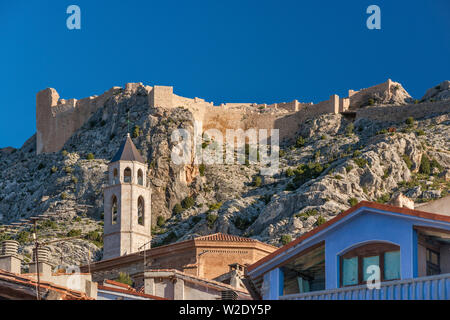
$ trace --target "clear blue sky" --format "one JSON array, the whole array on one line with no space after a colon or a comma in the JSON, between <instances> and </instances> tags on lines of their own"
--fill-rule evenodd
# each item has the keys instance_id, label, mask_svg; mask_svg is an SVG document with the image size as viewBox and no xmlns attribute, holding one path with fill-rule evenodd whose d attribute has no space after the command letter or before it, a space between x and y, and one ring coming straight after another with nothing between
<instances>
[{"instance_id":1,"label":"clear blue sky","mask_svg":"<svg viewBox=\"0 0 450 320\"><path fill-rule=\"evenodd\" d=\"M450 0L416 1L298 1L231 0L177 1L84 1L80 0L30 1L12 1L0 0L0 147L12 146L19 147L35 132L35 94L48 86L56 88L62 98L80 98L101 93L116 85L122 86L128 82L142 82L149 85L173 85L176 93L188 97L198 96L214 102L251 102L270 103L298 99L305 102L326 100L333 92L346 97L348 89L361 89L390 79L401 82L414 98L420 98L428 88L450 78ZM367 30L365 9L373 3L381 7L381 30ZM81 7L81 30L68 30L66 26L66 8L73 3Z\"/></svg>"}]
</instances>

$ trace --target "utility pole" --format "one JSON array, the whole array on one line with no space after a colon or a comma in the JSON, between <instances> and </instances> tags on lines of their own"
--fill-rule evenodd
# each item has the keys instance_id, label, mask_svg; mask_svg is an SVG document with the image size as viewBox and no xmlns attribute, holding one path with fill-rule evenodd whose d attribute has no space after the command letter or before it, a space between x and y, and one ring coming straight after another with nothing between
<instances>
[{"instance_id":1,"label":"utility pole","mask_svg":"<svg viewBox=\"0 0 450 320\"><path fill-rule=\"evenodd\" d=\"M37 237L37 219L33 219L34 229L33 238L35 242L35 258L37 274L37 285L36 296L37 300L40 300L40 277L39 262L39 258L38 251L39 245Z\"/></svg>"},{"instance_id":2,"label":"utility pole","mask_svg":"<svg viewBox=\"0 0 450 320\"><path fill-rule=\"evenodd\" d=\"M149 241L145 243L145 244L138 248L139 252L143 247L143 254L144 258L143 271L145 274L146 264L146 245L150 244L152 240ZM139 254L140 256L140 253Z\"/></svg>"}]
</instances>

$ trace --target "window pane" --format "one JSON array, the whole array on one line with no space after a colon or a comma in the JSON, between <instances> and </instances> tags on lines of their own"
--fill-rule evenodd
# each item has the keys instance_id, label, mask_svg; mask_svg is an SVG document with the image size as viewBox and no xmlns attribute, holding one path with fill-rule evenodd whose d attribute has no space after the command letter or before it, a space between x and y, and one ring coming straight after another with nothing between
<instances>
[{"instance_id":1,"label":"window pane","mask_svg":"<svg viewBox=\"0 0 450 320\"><path fill-rule=\"evenodd\" d=\"M309 281L302 278L303 277L299 277L297 278L299 289L299 293L303 293L310 292L310 288Z\"/></svg>"},{"instance_id":2,"label":"window pane","mask_svg":"<svg viewBox=\"0 0 450 320\"><path fill-rule=\"evenodd\" d=\"M390 252L386 252L384 255L384 276L385 280L401 279L400 278L400 251L394 251Z\"/></svg>"},{"instance_id":3,"label":"window pane","mask_svg":"<svg viewBox=\"0 0 450 320\"><path fill-rule=\"evenodd\" d=\"M343 276L343 284L344 286L349 285L354 285L358 284L358 258L356 257L355 257L347 259L343 259L343 268L342 272Z\"/></svg>"},{"instance_id":4,"label":"window pane","mask_svg":"<svg viewBox=\"0 0 450 320\"><path fill-rule=\"evenodd\" d=\"M379 267L379 256L374 256L370 257L367 257L363 258L363 281L367 281L368 278L374 273L373 270L368 271L369 266L370 266L374 265ZM379 280L381 279L376 279Z\"/></svg>"},{"instance_id":5,"label":"window pane","mask_svg":"<svg viewBox=\"0 0 450 320\"><path fill-rule=\"evenodd\" d=\"M434 264L438 265L439 263L438 255L434 252L431 252L431 262Z\"/></svg>"}]
</instances>

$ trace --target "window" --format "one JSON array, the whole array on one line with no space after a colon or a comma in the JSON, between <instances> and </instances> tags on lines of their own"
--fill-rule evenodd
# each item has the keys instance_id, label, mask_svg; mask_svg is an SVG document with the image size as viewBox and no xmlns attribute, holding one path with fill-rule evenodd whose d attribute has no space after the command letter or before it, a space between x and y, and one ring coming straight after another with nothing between
<instances>
[{"instance_id":1,"label":"window","mask_svg":"<svg viewBox=\"0 0 450 320\"><path fill-rule=\"evenodd\" d=\"M362 258L363 270L363 282L366 282L368 279L372 274L372 272L368 273L370 272L367 271L370 266L373 266L380 267L380 258L377 254L377 256L364 257Z\"/></svg>"},{"instance_id":2,"label":"window","mask_svg":"<svg viewBox=\"0 0 450 320\"><path fill-rule=\"evenodd\" d=\"M354 257L352 258L343 259L343 274L342 272L343 277L342 281L344 286L351 285L357 285L358 283L358 257Z\"/></svg>"},{"instance_id":3,"label":"window","mask_svg":"<svg viewBox=\"0 0 450 320\"><path fill-rule=\"evenodd\" d=\"M142 197L139 197L138 200L138 224L143 226L144 224L144 215L145 211L144 206L144 201Z\"/></svg>"},{"instance_id":4,"label":"window","mask_svg":"<svg viewBox=\"0 0 450 320\"><path fill-rule=\"evenodd\" d=\"M389 280L400 279L400 251L393 251L389 252L385 252L384 255L384 278L385 280Z\"/></svg>"},{"instance_id":5,"label":"window","mask_svg":"<svg viewBox=\"0 0 450 320\"><path fill-rule=\"evenodd\" d=\"M143 173L141 169L139 169L138 172L138 183L139 185L143 185Z\"/></svg>"},{"instance_id":6,"label":"window","mask_svg":"<svg viewBox=\"0 0 450 320\"><path fill-rule=\"evenodd\" d=\"M113 184L117 184L119 183L118 170L116 167L113 172Z\"/></svg>"},{"instance_id":7,"label":"window","mask_svg":"<svg viewBox=\"0 0 450 320\"><path fill-rule=\"evenodd\" d=\"M124 171L124 183L131 183L131 170L130 168L126 168Z\"/></svg>"},{"instance_id":8,"label":"window","mask_svg":"<svg viewBox=\"0 0 450 320\"><path fill-rule=\"evenodd\" d=\"M298 254L298 256L282 266L281 270L283 273L283 295L292 294L303 293L322 290L325 290L325 248L324 241L318 244L309 248Z\"/></svg>"},{"instance_id":9,"label":"window","mask_svg":"<svg viewBox=\"0 0 450 320\"><path fill-rule=\"evenodd\" d=\"M113 196L112 199L111 215L112 219L111 220L113 225L117 223L118 215L118 207L117 200L116 196Z\"/></svg>"},{"instance_id":10,"label":"window","mask_svg":"<svg viewBox=\"0 0 450 320\"><path fill-rule=\"evenodd\" d=\"M427 272L427 276L436 275L440 274L441 270L440 269L440 254L437 252L428 248L427 249L426 264Z\"/></svg>"},{"instance_id":11,"label":"window","mask_svg":"<svg viewBox=\"0 0 450 320\"><path fill-rule=\"evenodd\" d=\"M380 281L400 279L400 250L399 246L391 244L378 242L379 243L372 243L360 246L347 252L340 257L340 286L346 286L357 285L366 283L369 277L373 275L373 271L368 267L375 266L380 267Z\"/></svg>"}]
</instances>

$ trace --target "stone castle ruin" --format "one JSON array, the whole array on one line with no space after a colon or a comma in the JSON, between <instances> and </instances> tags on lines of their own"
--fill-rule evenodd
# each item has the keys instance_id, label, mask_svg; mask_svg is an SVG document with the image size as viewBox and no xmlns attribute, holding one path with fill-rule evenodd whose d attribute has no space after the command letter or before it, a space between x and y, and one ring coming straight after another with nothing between
<instances>
[{"instance_id":1,"label":"stone castle ruin","mask_svg":"<svg viewBox=\"0 0 450 320\"><path fill-rule=\"evenodd\" d=\"M410 116L422 117L432 113L449 112L449 103L444 101L413 104L413 100L401 85L389 79L385 82L359 91L350 90L347 98L341 98L335 94L328 100L317 103L302 103L297 100L273 104L239 103L225 103L217 106L200 98L187 98L179 96L173 93L173 87L167 86L147 86L140 83L127 83L125 88L114 87L99 96L93 96L79 100L75 99L60 99L56 89L48 88L39 92L36 100L37 142L37 154L55 152L60 151L66 142L91 116L97 110L103 107L107 100L120 93L147 95L149 108L161 107L167 109L181 107L189 109L192 113L195 120L202 122L204 131L214 128L224 133L226 129L279 129L280 141L286 141L295 137L302 123L310 118L325 114L349 113L358 118L363 117L375 120L386 121L402 120Z\"/></svg>"}]
</instances>

